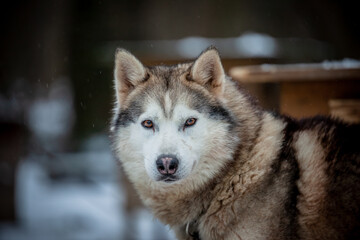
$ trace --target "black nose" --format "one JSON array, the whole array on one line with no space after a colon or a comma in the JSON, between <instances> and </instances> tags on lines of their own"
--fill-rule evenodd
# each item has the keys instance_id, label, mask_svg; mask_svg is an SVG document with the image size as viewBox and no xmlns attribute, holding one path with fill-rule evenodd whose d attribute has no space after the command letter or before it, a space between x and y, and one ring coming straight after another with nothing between
<instances>
[{"instance_id":1,"label":"black nose","mask_svg":"<svg viewBox=\"0 0 360 240\"><path fill-rule=\"evenodd\" d=\"M175 155L166 155L164 154L159 156L156 162L157 168L159 172L163 175L172 175L176 173L178 166L179 161L178 160Z\"/></svg>"}]
</instances>

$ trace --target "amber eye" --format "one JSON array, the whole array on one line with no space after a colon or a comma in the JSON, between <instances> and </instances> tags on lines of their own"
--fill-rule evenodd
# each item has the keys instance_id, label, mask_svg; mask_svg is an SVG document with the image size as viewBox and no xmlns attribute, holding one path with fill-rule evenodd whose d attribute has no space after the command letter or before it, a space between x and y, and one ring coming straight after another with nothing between
<instances>
[{"instance_id":1,"label":"amber eye","mask_svg":"<svg viewBox=\"0 0 360 240\"><path fill-rule=\"evenodd\" d=\"M191 118L187 119L184 126L187 127L191 126L195 124L197 119L195 118Z\"/></svg>"},{"instance_id":2,"label":"amber eye","mask_svg":"<svg viewBox=\"0 0 360 240\"><path fill-rule=\"evenodd\" d=\"M143 127L151 129L149 128L153 128L153 122L150 120L145 120L141 123Z\"/></svg>"}]
</instances>

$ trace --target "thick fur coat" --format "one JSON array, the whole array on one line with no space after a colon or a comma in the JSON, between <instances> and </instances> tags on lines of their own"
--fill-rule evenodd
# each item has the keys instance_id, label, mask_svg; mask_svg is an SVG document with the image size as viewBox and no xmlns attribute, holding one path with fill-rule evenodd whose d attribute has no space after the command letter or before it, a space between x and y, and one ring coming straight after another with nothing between
<instances>
[{"instance_id":1,"label":"thick fur coat","mask_svg":"<svg viewBox=\"0 0 360 240\"><path fill-rule=\"evenodd\" d=\"M146 67L127 51L120 49L116 52L115 65L115 80L116 102L111 130L114 152L144 203L156 217L173 228L178 239L360 239L360 154L360 125L348 125L336 120L319 117L299 121L262 110L250 96L225 74L216 48L208 48L195 61L171 66ZM156 160L159 154L174 154L178 160L175 171L169 180L156 165Z\"/></svg>"}]
</instances>

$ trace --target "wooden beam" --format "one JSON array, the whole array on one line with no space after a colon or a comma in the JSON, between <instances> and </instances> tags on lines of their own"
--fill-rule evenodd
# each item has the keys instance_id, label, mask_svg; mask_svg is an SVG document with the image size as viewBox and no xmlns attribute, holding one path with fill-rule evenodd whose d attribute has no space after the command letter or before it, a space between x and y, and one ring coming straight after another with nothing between
<instances>
[{"instance_id":1,"label":"wooden beam","mask_svg":"<svg viewBox=\"0 0 360 240\"><path fill-rule=\"evenodd\" d=\"M308 81L330 81L350 79L355 79L360 80L360 61L354 60L345 60L337 62L327 62L311 64L285 64L283 65L269 64L235 67L230 69L229 74L235 80L245 83L258 83L281 82Z\"/></svg>"}]
</instances>

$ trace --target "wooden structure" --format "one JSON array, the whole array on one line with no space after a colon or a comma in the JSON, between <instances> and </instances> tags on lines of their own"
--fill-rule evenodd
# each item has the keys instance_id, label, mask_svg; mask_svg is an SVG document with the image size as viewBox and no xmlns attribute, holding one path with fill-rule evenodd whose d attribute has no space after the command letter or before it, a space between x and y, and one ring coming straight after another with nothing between
<instances>
[{"instance_id":1,"label":"wooden structure","mask_svg":"<svg viewBox=\"0 0 360 240\"><path fill-rule=\"evenodd\" d=\"M326 62L315 64L298 64L270 65L266 64L253 66L235 67L230 69L229 73L232 78L246 84L255 84L262 85L271 83L279 86L278 106L281 113L287 114L296 118L301 118L316 115L326 115L331 114L346 121L353 122L360 122L360 61L352 60L344 60L339 62Z\"/></svg>"}]
</instances>

